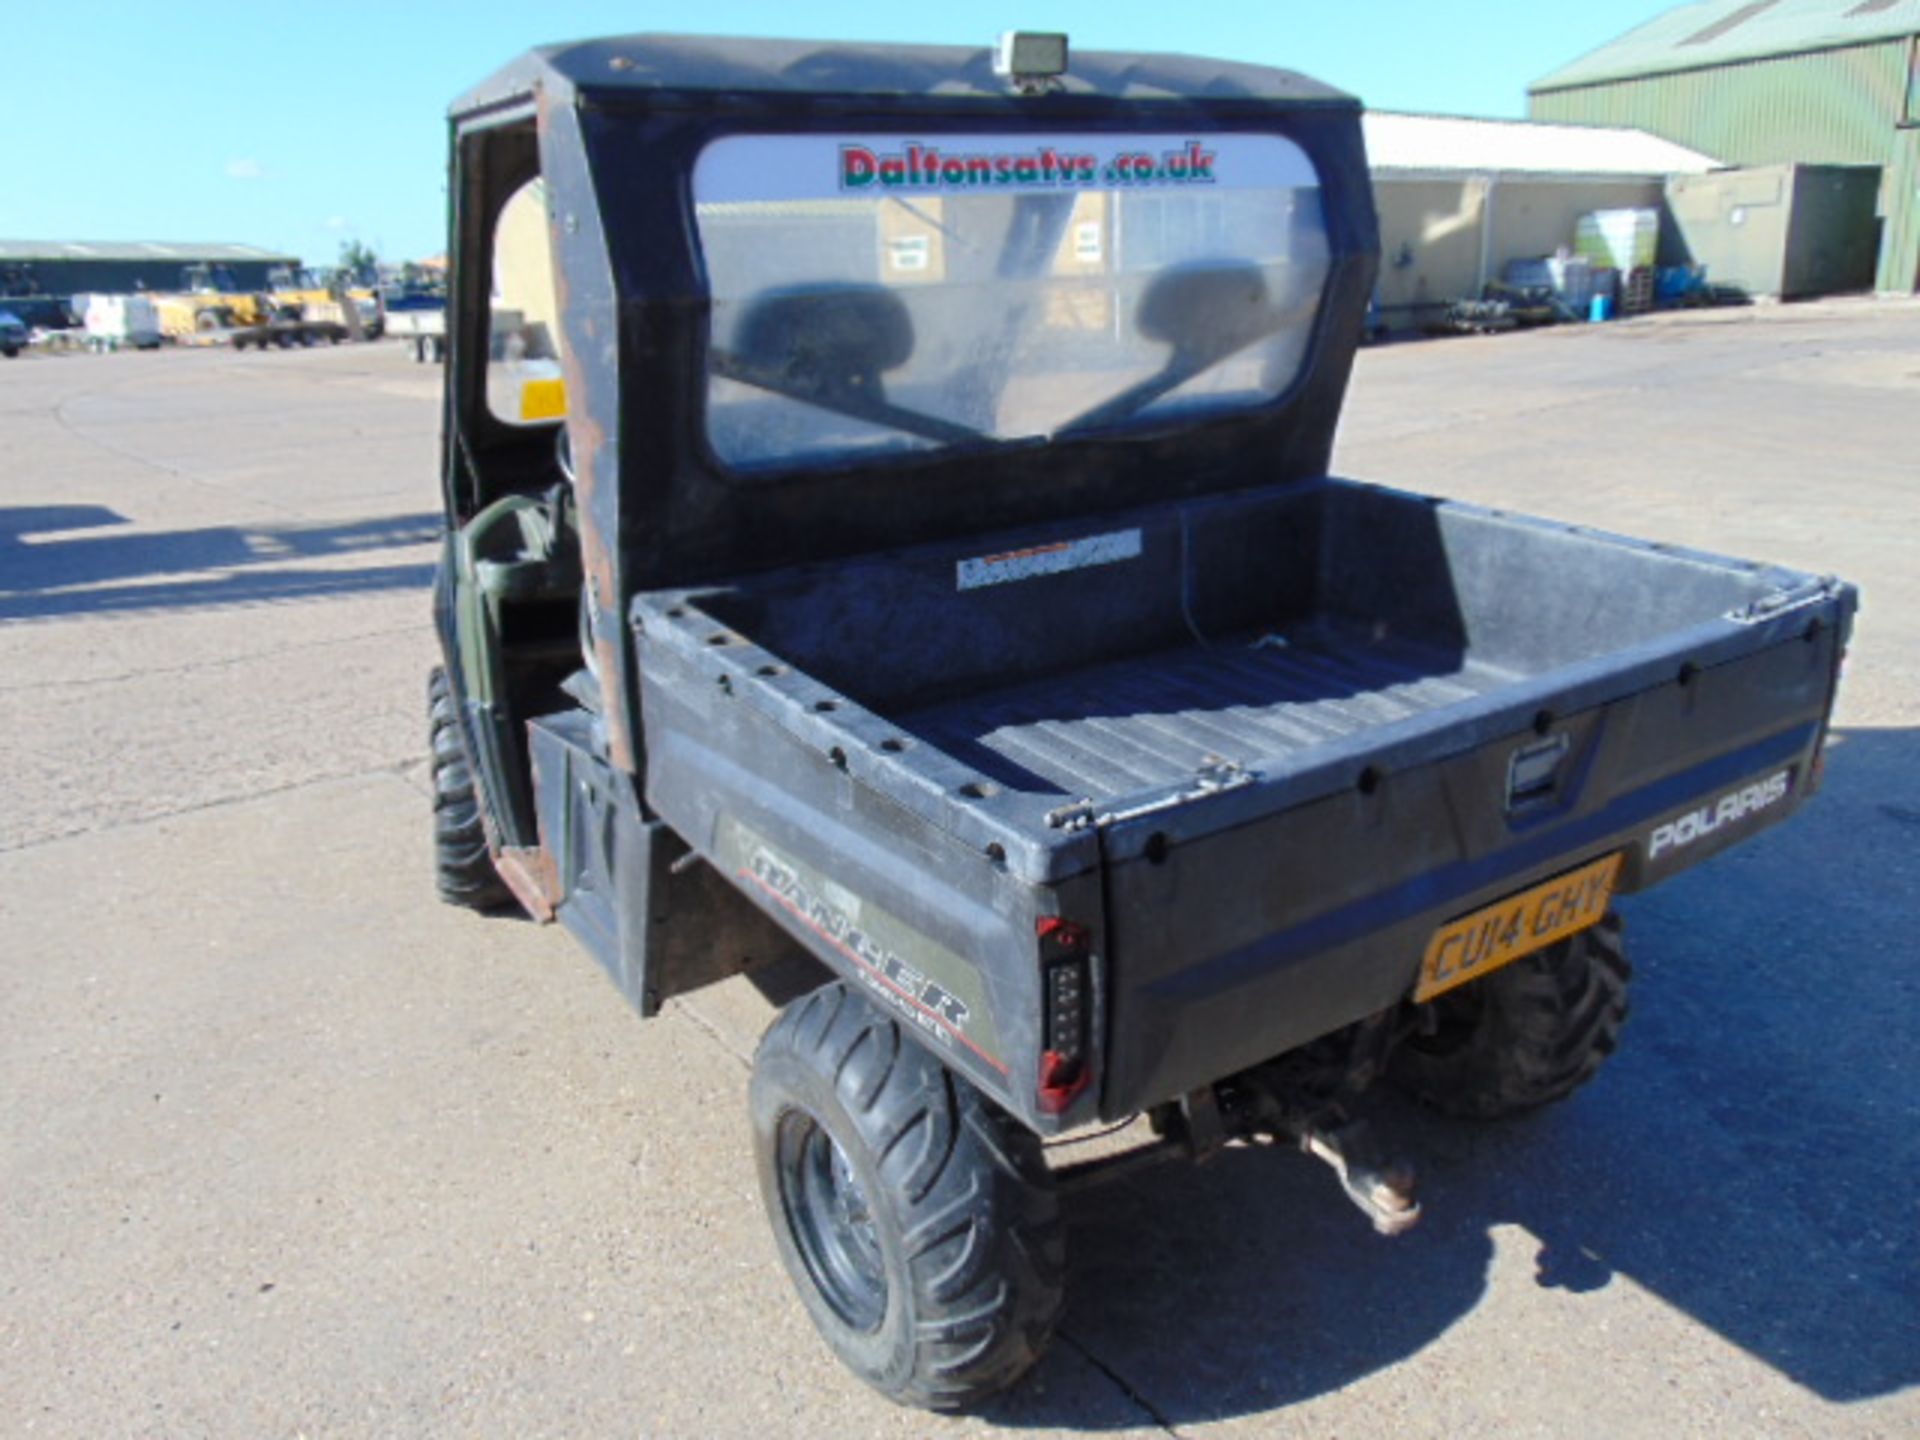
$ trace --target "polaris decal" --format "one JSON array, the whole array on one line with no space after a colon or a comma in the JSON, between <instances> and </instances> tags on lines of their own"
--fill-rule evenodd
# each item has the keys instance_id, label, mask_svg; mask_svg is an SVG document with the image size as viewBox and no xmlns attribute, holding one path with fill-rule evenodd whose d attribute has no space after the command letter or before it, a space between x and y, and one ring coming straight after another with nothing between
<instances>
[{"instance_id":1,"label":"polaris decal","mask_svg":"<svg viewBox=\"0 0 1920 1440\"><path fill-rule=\"evenodd\" d=\"M1762 780L1745 785L1655 828L1649 837L1647 854L1650 861L1666 851L1684 848L1728 826L1774 806L1786 798L1791 789L1792 769L1786 769Z\"/></svg>"},{"instance_id":2,"label":"polaris decal","mask_svg":"<svg viewBox=\"0 0 1920 1440\"><path fill-rule=\"evenodd\" d=\"M981 1002L977 976L966 962L847 889L784 855L744 825L730 819L722 822L720 854L738 877L851 963L858 978L881 1004L950 1048L961 1044L1002 1073L1008 1068L996 1055L997 1037Z\"/></svg>"},{"instance_id":3,"label":"polaris decal","mask_svg":"<svg viewBox=\"0 0 1920 1440\"><path fill-rule=\"evenodd\" d=\"M1142 554L1142 532L1135 528L981 557L960 560L957 564L956 583L958 590L968 590L1130 560Z\"/></svg>"}]
</instances>

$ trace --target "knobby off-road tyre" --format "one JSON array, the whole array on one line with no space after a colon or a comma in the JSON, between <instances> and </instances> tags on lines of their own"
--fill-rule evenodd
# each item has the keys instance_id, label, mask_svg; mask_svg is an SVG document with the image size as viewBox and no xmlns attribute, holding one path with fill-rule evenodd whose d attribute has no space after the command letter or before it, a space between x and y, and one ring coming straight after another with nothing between
<instances>
[{"instance_id":1,"label":"knobby off-road tyre","mask_svg":"<svg viewBox=\"0 0 1920 1440\"><path fill-rule=\"evenodd\" d=\"M859 1377L896 1402L937 1410L964 1409L1008 1387L1040 1357L1054 1332L1064 1300L1064 1237L1057 1201L1037 1138L947 1069L844 983L835 981L786 1006L759 1046L749 1092L761 1191L783 1261L811 1318L836 1354Z\"/></svg>"},{"instance_id":2,"label":"knobby off-road tyre","mask_svg":"<svg viewBox=\"0 0 1920 1440\"><path fill-rule=\"evenodd\" d=\"M444 669L436 666L430 673L428 691L430 740L434 787L434 843L437 889L444 902L477 910L490 910L504 906L513 898L491 861L470 765L466 756L455 711L455 701Z\"/></svg>"},{"instance_id":3,"label":"knobby off-road tyre","mask_svg":"<svg viewBox=\"0 0 1920 1440\"><path fill-rule=\"evenodd\" d=\"M1495 1119L1518 1114L1565 1098L1591 1078L1615 1048L1628 1011L1628 985L1631 975L1618 916L1610 912L1593 927L1433 1000L1431 1032L1410 1037L1395 1052L1389 1074L1403 1089L1442 1112L1462 1118Z\"/></svg>"}]
</instances>

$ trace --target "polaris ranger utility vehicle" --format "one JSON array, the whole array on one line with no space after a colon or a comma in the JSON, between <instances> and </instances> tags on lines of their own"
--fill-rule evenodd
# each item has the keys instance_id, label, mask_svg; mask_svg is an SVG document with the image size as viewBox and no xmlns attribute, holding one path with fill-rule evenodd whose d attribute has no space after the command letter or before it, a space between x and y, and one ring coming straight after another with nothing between
<instances>
[{"instance_id":1,"label":"polaris ranger utility vehicle","mask_svg":"<svg viewBox=\"0 0 1920 1440\"><path fill-rule=\"evenodd\" d=\"M1376 271L1377 229L1356 101L1294 73L1186 57L1066 53L1062 37L1013 36L999 51L640 36L536 50L457 103L452 116L452 237L443 476L449 525L435 599L446 664L430 682L440 889L476 909L511 903L570 928L640 1011L735 973L821 968L760 1044L750 1092L761 1185L782 1259L821 1334L856 1374L898 1401L947 1409L1007 1386L1041 1354L1063 1305L1058 1191L1155 1157L1278 1138L1326 1161L1379 1230L1400 1231L1418 1215L1410 1174L1371 1140L1351 1101L1382 1076L1449 1112L1494 1118L1566 1096L1612 1051L1626 1010L1627 962L1611 904L1782 819L1812 791L1855 594L1836 581L1331 477L1331 442ZM1105 1159L1051 1167L1041 1139L1144 1113L1156 1139Z\"/></svg>"}]
</instances>

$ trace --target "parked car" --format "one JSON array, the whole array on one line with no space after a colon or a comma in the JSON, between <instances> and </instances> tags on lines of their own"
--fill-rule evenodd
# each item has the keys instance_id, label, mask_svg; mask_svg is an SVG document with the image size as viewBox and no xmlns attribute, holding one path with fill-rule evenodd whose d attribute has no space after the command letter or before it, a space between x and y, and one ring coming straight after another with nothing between
<instances>
[{"instance_id":1,"label":"parked car","mask_svg":"<svg viewBox=\"0 0 1920 1440\"><path fill-rule=\"evenodd\" d=\"M29 342L29 330L25 323L11 310L0 309L0 354L9 359L17 357Z\"/></svg>"}]
</instances>

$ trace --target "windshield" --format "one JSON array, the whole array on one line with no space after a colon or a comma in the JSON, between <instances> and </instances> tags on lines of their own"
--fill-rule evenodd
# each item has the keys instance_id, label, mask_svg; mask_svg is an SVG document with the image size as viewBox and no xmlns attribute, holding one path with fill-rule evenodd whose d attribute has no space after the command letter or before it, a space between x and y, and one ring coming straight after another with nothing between
<instances>
[{"instance_id":1,"label":"windshield","mask_svg":"<svg viewBox=\"0 0 1920 1440\"><path fill-rule=\"evenodd\" d=\"M1267 403L1298 374L1330 260L1316 177L1304 151L1278 135L938 136L938 144L890 136L739 136L716 141L703 152L693 176L696 216L712 301L707 434L720 459L740 469L830 463L872 454L1109 429Z\"/></svg>"}]
</instances>

